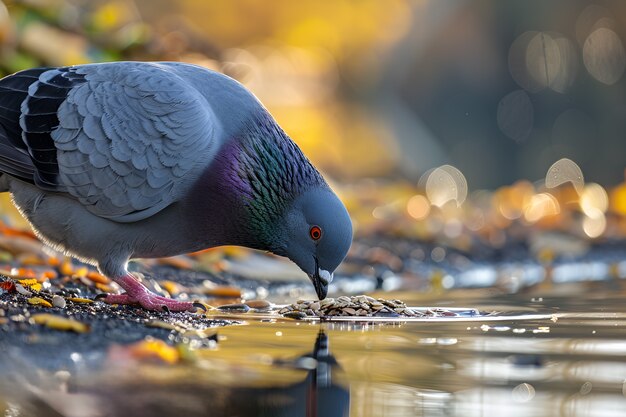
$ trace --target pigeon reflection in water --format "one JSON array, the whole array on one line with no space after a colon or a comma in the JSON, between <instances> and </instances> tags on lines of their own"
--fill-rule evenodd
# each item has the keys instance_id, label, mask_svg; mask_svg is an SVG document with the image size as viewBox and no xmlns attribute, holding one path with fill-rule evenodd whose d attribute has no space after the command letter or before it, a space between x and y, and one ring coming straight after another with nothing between
<instances>
[{"instance_id":1,"label":"pigeon reflection in water","mask_svg":"<svg viewBox=\"0 0 626 417\"><path fill-rule=\"evenodd\" d=\"M258 390L246 389L236 390L230 398L233 402L225 407L225 415L247 415L281 417L349 417L350 399L350 393L348 385L339 383L333 375L341 372L341 368L333 355L331 354L328 335L321 329L315 342L312 352L300 357L286 365L309 370L307 376L302 382L287 387L256 389ZM246 398L245 402L240 400Z\"/></svg>"}]
</instances>

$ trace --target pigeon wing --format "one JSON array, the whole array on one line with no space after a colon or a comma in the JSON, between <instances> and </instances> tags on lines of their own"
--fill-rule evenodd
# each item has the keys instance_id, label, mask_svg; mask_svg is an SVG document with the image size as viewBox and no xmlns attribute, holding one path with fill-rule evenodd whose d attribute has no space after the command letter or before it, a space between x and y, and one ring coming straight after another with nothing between
<instances>
[{"instance_id":1,"label":"pigeon wing","mask_svg":"<svg viewBox=\"0 0 626 417\"><path fill-rule=\"evenodd\" d=\"M216 147L215 133L217 121L204 97L180 77L170 71L165 64L129 63L97 64L46 70L28 86L27 95L21 103L19 125L23 142L35 168L34 183L44 189L67 193L96 215L120 222L130 222L145 219L183 197L208 164Z\"/></svg>"}]
</instances>

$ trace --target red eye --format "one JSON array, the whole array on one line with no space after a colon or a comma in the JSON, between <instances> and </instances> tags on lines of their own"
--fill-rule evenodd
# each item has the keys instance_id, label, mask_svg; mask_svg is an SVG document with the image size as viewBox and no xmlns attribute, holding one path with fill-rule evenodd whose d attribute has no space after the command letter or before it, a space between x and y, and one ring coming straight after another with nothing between
<instances>
[{"instance_id":1,"label":"red eye","mask_svg":"<svg viewBox=\"0 0 626 417\"><path fill-rule=\"evenodd\" d=\"M314 240L316 241L320 239L322 235L322 231L320 227L318 226L312 226L310 229L310 237Z\"/></svg>"}]
</instances>

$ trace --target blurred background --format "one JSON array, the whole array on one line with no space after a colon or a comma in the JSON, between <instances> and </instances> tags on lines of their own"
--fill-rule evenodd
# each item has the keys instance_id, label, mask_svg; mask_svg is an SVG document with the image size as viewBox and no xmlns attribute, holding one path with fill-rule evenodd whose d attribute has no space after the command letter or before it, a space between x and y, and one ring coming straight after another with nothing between
<instances>
[{"instance_id":1,"label":"blurred background","mask_svg":"<svg viewBox=\"0 0 626 417\"><path fill-rule=\"evenodd\" d=\"M626 187L624 177L626 102L624 91L626 4L619 1L472 1L346 0L329 2L309 1L259 1L137 0L101 1L67 0L0 0L0 75L35 66L65 65L116 60L175 60L198 64L231 75L252 90L305 152L336 185L354 217L357 233L384 230L426 239L438 236L456 241L454 245L466 248L476 236L493 246L503 245L508 236L500 231L516 224L542 229L561 230L588 239L620 237L626 229Z\"/></svg>"},{"instance_id":2,"label":"blurred background","mask_svg":"<svg viewBox=\"0 0 626 417\"><path fill-rule=\"evenodd\" d=\"M306 355L325 341L324 378L342 381L328 343L347 373L352 416L531 415L624 416L626 392L625 335L626 259L626 85L626 3L622 0L330 0L0 0L0 76L27 68L123 60L170 60L194 63L232 76L253 91L331 183L349 209L357 236L331 287L330 295L366 293L401 299L411 306L472 307L471 319L386 325L327 323L328 339L316 326L243 315L250 325L219 328L220 338L195 324L185 321L170 322L125 315L83 298L119 289L103 275L41 248L4 195L0 201L0 273L17 279L18 287L2 280L6 310L0 309L0 348L10 345L0 364L21 377L33 365L73 371L55 375L53 380L103 398L101 410L124 409L119 415L140 415L142 404L155 404L155 415L179 406L178 415L202 415L230 403L245 408L254 392L231 389L238 384L265 384L268 404L282 404L285 395L311 392L302 381L317 372ZM183 299L199 296L213 305L257 300L286 303L313 297L312 286L290 262L281 266L267 255L236 248L218 248L191 255L131 264L153 291ZM61 403L81 411L70 415L97 415L98 408L66 388L44 396L4 377L0 379L0 408L34 392L22 405ZM30 291L64 300L58 312L80 323L59 323L37 313L53 306L39 296L25 300ZM187 364L188 374L175 367L128 372L129 359ZM101 379L73 378L93 362L108 365ZM300 374L285 366L284 356L305 357ZM47 328L32 325L35 313Z\"/></svg>"}]
</instances>

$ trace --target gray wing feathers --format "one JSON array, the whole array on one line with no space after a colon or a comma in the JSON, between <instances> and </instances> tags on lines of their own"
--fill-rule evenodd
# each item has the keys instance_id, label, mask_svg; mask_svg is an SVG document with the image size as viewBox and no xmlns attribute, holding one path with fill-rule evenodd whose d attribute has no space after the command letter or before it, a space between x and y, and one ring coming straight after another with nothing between
<instances>
[{"instance_id":1,"label":"gray wing feathers","mask_svg":"<svg viewBox=\"0 0 626 417\"><path fill-rule=\"evenodd\" d=\"M68 192L96 215L122 222L136 221L150 216L177 200L185 193L202 170L210 161L213 134L216 123L206 100L183 80L157 64L140 64L127 63L78 67L77 72L84 75L88 81L72 89L58 110L59 127L50 133L58 150L59 182L65 186Z\"/></svg>"}]
</instances>

